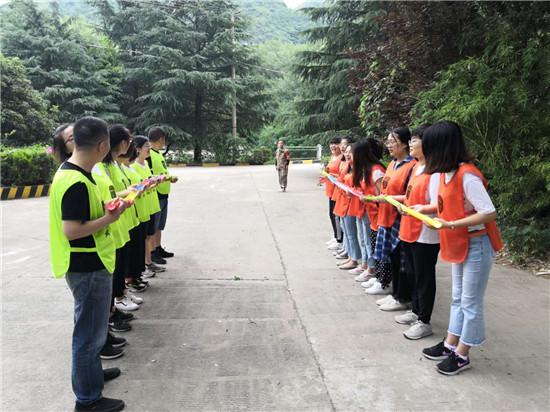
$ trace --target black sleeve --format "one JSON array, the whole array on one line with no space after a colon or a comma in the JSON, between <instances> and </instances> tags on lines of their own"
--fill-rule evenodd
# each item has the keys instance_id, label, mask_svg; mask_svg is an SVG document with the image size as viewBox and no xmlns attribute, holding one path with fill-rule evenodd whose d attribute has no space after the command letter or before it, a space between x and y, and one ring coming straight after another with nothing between
<instances>
[{"instance_id":1,"label":"black sleeve","mask_svg":"<svg viewBox=\"0 0 550 412\"><path fill-rule=\"evenodd\" d=\"M82 222L90 220L89 195L85 183L79 182L71 186L65 193L62 200L61 210L62 212L62 220L82 221Z\"/></svg>"},{"instance_id":2,"label":"black sleeve","mask_svg":"<svg viewBox=\"0 0 550 412\"><path fill-rule=\"evenodd\" d=\"M148 162L149 167L151 170L154 175L153 167L152 162L152 161L151 157L147 157L149 158L146 158L147 164Z\"/></svg>"}]
</instances>

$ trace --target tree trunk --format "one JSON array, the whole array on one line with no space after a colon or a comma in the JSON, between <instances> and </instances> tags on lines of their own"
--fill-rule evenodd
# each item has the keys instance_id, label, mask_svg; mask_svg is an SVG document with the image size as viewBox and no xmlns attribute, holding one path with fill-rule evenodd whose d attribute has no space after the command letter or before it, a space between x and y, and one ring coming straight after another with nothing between
<instances>
[{"instance_id":1,"label":"tree trunk","mask_svg":"<svg viewBox=\"0 0 550 412\"><path fill-rule=\"evenodd\" d=\"M202 90L198 89L197 88L195 96L195 111L194 115L195 137L194 160L195 162L200 163L202 160L202 144L203 138L202 109L203 99Z\"/></svg>"}]
</instances>

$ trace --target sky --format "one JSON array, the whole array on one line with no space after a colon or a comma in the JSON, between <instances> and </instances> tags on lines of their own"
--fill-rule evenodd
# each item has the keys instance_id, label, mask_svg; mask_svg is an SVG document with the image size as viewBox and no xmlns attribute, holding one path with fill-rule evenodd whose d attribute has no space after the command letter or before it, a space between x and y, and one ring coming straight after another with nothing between
<instances>
[{"instance_id":1,"label":"sky","mask_svg":"<svg viewBox=\"0 0 550 412\"><path fill-rule=\"evenodd\" d=\"M284 0L284 1L288 8L294 9L300 6L300 4L304 3L305 0Z\"/></svg>"}]
</instances>

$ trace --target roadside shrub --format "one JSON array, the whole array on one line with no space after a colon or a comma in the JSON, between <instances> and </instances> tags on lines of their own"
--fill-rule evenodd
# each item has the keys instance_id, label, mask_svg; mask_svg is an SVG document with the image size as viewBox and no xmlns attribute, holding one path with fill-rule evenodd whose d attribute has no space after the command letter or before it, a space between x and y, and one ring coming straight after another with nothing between
<instances>
[{"instance_id":1,"label":"roadside shrub","mask_svg":"<svg viewBox=\"0 0 550 412\"><path fill-rule=\"evenodd\" d=\"M37 145L18 148L2 148L1 155L1 179L0 183L2 187L47 184L51 183L54 175L57 169L52 155L46 151L46 147L41 145Z\"/></svg>"}]
</instances>

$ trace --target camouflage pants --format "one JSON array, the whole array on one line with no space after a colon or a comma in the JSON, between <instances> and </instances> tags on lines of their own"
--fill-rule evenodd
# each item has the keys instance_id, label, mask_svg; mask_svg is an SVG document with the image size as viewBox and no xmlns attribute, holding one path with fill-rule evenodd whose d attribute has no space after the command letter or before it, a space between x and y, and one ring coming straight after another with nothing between
<instances>
[{"instance_id":1,"label":"camouflage pants","mask_svg":"<svg viewBox=\"0 0 550 412\"><path fill-rule=\"evenodd\" d=\"M287 187L287 183L288 169L283 169L278 169L278 172L279 184L281 188L285 188Z\"/></svg>"}]
</instances>

